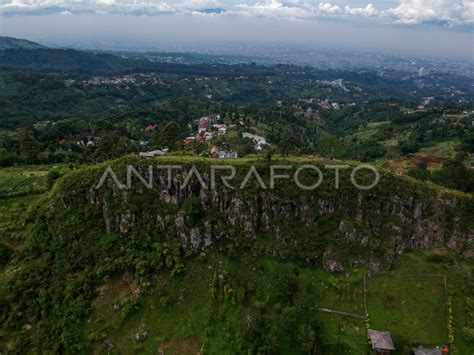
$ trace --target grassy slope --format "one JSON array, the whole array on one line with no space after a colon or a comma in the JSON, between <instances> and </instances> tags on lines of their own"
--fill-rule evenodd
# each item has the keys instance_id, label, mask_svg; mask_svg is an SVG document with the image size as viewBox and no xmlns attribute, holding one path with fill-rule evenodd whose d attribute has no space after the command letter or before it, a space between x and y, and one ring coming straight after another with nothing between
<instances>
[{"instance_id":1,"label":"grassy slope","mask_svg":"<svg viewBox=\"0 0 474 355\"><path fill-rule=\"evenodd\" d=\"M228 301L217 304L211 302L208 293L211 270L226 270L234 281L258 284L262 294L270 296L273 291L271 281L274 274L294 267L295 263L269 258L229 258L220 253L211 253L204 263L195 257L187 262L187 270L183 276L175 277L160 275L155 279L151 288L143 297L137 311L133 313L117 327L117 318L121 311L112 311L112 306L121 299L116 293L102 295L98 300L102 305L101 310L95 312L96 324L100 324L101 337L97 349L105 338L111 339L121 353L144 351L151 353L160 348L175 353L182 353L186 348L191 353L198 351L203 343L208 353L232 353L232 337L225 336L230 330L239 328L246 311L260 296L251 296L240 304L230 305ZM447 328L443 276L447 276L449 292L454 295L455 353L466 354L474 349L474 344L469 344L462 338L461 331L464 323L463 302L464 296L460 291L460 286L472 268L465 263L435 263L427 261L425 253L411 253L404 257L400 265L394 270L368 280L368 310L371 318L370 327L390 331L400 353L405 353L414 345L441 345L447 343ZM322 307L364 315L363 280L364 270L354 270L348 274L334 275L320 269L313 270L299 266L299 277L315 287L318 291L311 296L314 306L310 311L321 325L319 336L326 344L326 352L331 353L337 349L330 346L345 343L347 353L356 354L366 353L369 349L366 336L365 320L321 312L316 309ZM132 341L133 334L146 329L151 334L143 344L137 344ZM210 309L224 314L224 320L208 322ZM123 279L116 279L117 284L123 285Z\"/></svg>"},{"instance_id":2,"label":"grassy slope","mask_svg":"<svg viewBox=\"0 0 474 355\"><path fill-rule=\"evenodd\" d=\"M49 168L45 166L30 166L26 167L13 167L0 169L0 198L2 199L15 196L28 195L45 192L46 190L46 176Z\"/></svg>"},{"instance_id":3,"label":"grassy slope","mask_svg":"<svg viewBox=\"0 0 474 355\"><path fill-rule=\"evenodd\" d=\"M11 230L15 228L20 221L24 218L28 208L38 200L42 192L46 191L46 175L49 167L41 166L33 166L29 167L22 167L6 168L0 169L0 239L5 234L7 230Z\"/></svg>"},{"instance_id":4,"label":"grassy slope","mask_svg":"<svg viewBox=\"0 0 474 355\"><path fill-rule=\"evenodd\" d=\"M458 312L455 316L455 324L457 333L456 346L460 349L459 354L464 352L471 347L462 340L461 332L464 321L463 308L463 296L457 293L470 269L466 264L438 264L427 262L424 254L412 254L404 258L399 268L390 273L382 274L368 281L368 310L373 328L390 330L394 335L395 341L408 346L421 344L428 345L441 345L447 342L447 318L446 314L443 276L447 276L449 288L455 295L455 303ZM223 329L238 327L235 323L241 321L239 314L244 311L246 305L234 306L233 311L225 310L227 320L220 330L219 325L214 325L213 336L207 335L203 341L202 327L210 326L205 322L206 312L213 307L206 298L208 278L208 267L215 268L217 261L227 263L230 270L241 270L240 277L246 280L251 279L257 284L264 285L270 282L265 273L258 275L254 271L263 268L271 273L272 269L284 268L288 264L274 259L255 260L251 259L230 260L217 253L205 268L195 260L188 263L185 280L169 281L166 287L169 298L181 300L168 309L163 309L153 295L147 296L143 306L127 327L129 334L118 333L117 341L127 349L131 346L129 341L120 339L130 339L133 329L145 328L151 332L150 338L143 347L150 350L167 340L178 349L188 336L196 336L200 338L211 353L229 351L233 344L226 343ZM364 315L363 294L363 278L364 270L354 270L348 275L331 275L322 270L310 270L302 267L300 276L319 288L318 294L314 296L314 311L322 325L320 336L328 344L344 343L351 349L351 353L361 353L367 351L367 346L364 320L317 312L317 307L322 307ZM181 163L195 163L222 162L206 158L179 157ZM320 163L324 159L290 158L291 162L297 163L316 162ZM244 165L253 162L252 158L232 160L232 165ZM159 160L162 164L176 162L177 157L164 157Z\"/></svg>"}]
</instances>

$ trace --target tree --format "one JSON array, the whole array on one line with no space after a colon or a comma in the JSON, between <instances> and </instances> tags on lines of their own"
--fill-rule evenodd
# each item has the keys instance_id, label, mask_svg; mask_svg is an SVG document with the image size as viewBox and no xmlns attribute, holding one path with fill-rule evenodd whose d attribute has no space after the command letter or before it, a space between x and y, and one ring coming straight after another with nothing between
<instances>
[{"instance_id":1,"label":"tree","mask_svg":"<svg viewBox=\"0 0 474 355\"><path fill-rule=\"evenodd\" d=\"M178 123L174 121L170 121L162 128L158 135L156 135L152 138L152 142L154 146L161 148L167 147L171 150L177 149L179 146L179 141L181 129Z\"/></svg>"},{"instance_id":2,"label":"tree","mask_svg":"<svg viewBox=\"0 0 474 355\"><path fill-rule=\"evenodd\" d=\"M54 185L55 181L71 170L67 167L63 166L59 167L55 167L49 170L47 176L47 182L48 188L50 188Z\"/></svg>"},{"instance_id":3,"label":"tree","mask_svg":"<svg viewBox=\"0 0 474 355\"><path fill-rule=\"evenodd\" d=\"M9 260L12 253L11 249L6 245L2 243L0 243L0 267L4 266Z\"/></svg>"},{"instance_id":4,"label":"tree","mask_svg":"<svg viewBox=\"0 0 474 355\"><path fill-rule=\"evenodd\" d=\"M400 152L402 155L406 155L410 154L415 153L420 149L420 145L417 142L411 141L400 142Z\"/></svg>"},{"instance_id":5,"label":"tree","mask_svg":"<svg viewBox=\"0 0 474 355\"><path fill-rule=\"evenodd\" d=\"M0 148L0 166L3 167L10 166L14 164L16 159L15 155L4 148Z\"/></svg>"},{"instance_id":6,"label":"tree","mask_svg":"<svg viewBox=\"0 0 474 355\"><path fill-rule=\"evenodd\" d=\"M357 159L364 162L383 157L387 152L386 147L380 143L376 141L370 140L362 141L356 144L353 151Z\"/></svg>"},{"instance_id":7,"label":"tree","mask_svg":"<svg viewBox=\"0 0 474 355\"><path fill-rule=\"evenodd\" d=\"M254 145L251 139L247 138L245 138L241 140L241 144L238 145L237 150L238 154L242 157L247 155L255 153L255 150Z\"/></svg>"},{"instance_id":8,"label":"tree","mask_svg":"<svg viewBox=\"0 0 474 355\"><path fill-rule=\"evenodd\" d=\"M461 149L465 151L470 153L474 153L474 130L471 129L471 131L467 132L465 136L463 137L462 141L462 145Z\"/></svg>"},{"instance_id":9,"label":"tree","mask_svg":"<svg viewBox=\"0 0 474 355\"><path fill-rule=\"evenodd\" d=\"M310 325L301 325L299 329L298 330L298 339L304 352L311 354L313 353L315 347L316 337L316 333Z\"/></svg>"},{"instance_id":10,"label":"tree","mask_svg":"<svg viewBox=\"0 0 474 355\"><path fill-rule=\"evenodd\" d=\"M37 157L40 152L40 144L35 138L32 130L28 128L24 128L19 131L20 151L25 156L27 163L32 163L36 162Z\"/></svg>"},{"instance_id":11,"label":"tree","mask_svg":"<svg viewBox=\"0 0 474 355\"><path fill-rule=\"evenodd\" d=\"M427 168L427 167L426 163L420 163L417 167L416 169L413 169L408 172L408 175L418 180L425 181L430 179L431 177L431 173Z\"/></svg>"},{"instance_id":12,"label":"tree","mask_svg":"<svg viewBox=\"0 0 474 355\"><path fill-rule=\"evenodd\" d=\"M441 185L445 186L449 188L455 189L466 192L474 192L474 172L466 167L464 163L461 159L450 159L445 161L441 169L433 174L433 181Z\"/></svg>"},{"instance_id":13,"label":"tree","mask_svg":"<svg viewBox=\"0 0 474 355\"><path fill-rule=\"evenodd\" d=\"M272 162L273 152L273 148L269 148L265 150L264 158L265 164L268 166L270 166Z\"/></svg>"},{"instance_id":14,"label":"tree","mask_svg":"<svg viewBox=\"0 0 474 355\"><path fill-rule=\"evenodd\" d=\"M288 155L296 153L298 151L296 138L294 137L294 133L288 130L286 131L285 131L280 142L280 147L281 151L284 155Z\"/></svg>"}]
</instances>

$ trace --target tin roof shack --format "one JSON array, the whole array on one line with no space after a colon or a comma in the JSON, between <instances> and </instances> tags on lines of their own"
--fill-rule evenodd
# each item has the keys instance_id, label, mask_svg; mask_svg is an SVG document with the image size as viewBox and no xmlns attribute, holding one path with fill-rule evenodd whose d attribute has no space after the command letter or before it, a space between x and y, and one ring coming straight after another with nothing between
<instances>
[{"instance_id":1,"label":"tin roof shack","mask_svg":"<svg viewBox=\"0 0 474 355\"><path fill-rule=\"evenodd\" d=\"M424 348L421 346L417 347L419 348L413 349L414 355L441 355L448 354L449 352L449 348L446 346L442 348L441 347L431 348L433 349Z\"/></svg>"},{"instance_id":2,"label":"tin roof shack","mask_svg":"<svg viewBox=\"0 0 474 355\"><path fill-rule=\"evenodd\" d=\"M391 336L389 332L385 332L374 330L369 329L368 331L372 346L372 350L373 349L377 355L388 355L391 351L395 350L393 342Z\"/></svg>"},{"instance_id":3,"label":"tin roof shack","mask_svg":"<svg viewBox=\"0 0 474 355\"><path fill-rule=\"evenodd\" d=\"M145 158L150 158L158 156L162 156L166 154L168 151L168 149L166 148L162 150L155 150L147 152L140 152L139 155L140 157Z\"/></svg>"},{"instance_id":4,"label":"tin roof shack","mask_svg":"<svg viewBox=\"0 0 474 355\"><path fill-rule=\"evenodd\" d=\"M230 152L224 151L219 151L218 156L221 159L234 159L238 158L238 153L234 151L228 151Z\"/></svg>"}]
</instances>

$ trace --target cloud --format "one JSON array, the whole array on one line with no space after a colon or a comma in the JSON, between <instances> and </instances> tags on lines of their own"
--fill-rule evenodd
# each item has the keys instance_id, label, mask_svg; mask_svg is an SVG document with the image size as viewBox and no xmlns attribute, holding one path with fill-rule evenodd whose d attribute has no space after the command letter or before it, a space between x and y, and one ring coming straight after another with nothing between
<instances>
[{"instance_id":1,"label":"cloud","mask_svg":"<svg viewBox=\"0 0 474 355\"><path fill-rule=\"evenodd\" d=\"M320 3L319 6L319 11L324 14L338 14L342 12L341 8L337 5L333 5L330 3Z\"/></svg>"},{"instance_id":2,"label":"cloud","mask_svg":"<svg viewBox=\"0 0 474 355\"><path fill-rule=\"evenodd\" d=\"M110 6L115 4L115 0L97 0L97 4L99 5L103 5Z\"/></svg>"},{"instance_id":3,"label":"cloud","mask_svg":"<svg viewBox=\"0 0 474 355\"><path fill-rule=\"evenodd\" d=\"M471 0L401 0L398 6L385 11L385 15L393 17L396 23L405 24L442 23L451 26L469 25L474 23L474 2Z\"/></svg>"},{"instance_id":4,"label":"cloud","mask_svg":"<svg viewBox=\"0 0 474 355\"><path fill-rule=\"evenodd\" d=\"M200 14L204 16L217 16L236 15L307 20L332 19L344 21L362 19L379 23L405 25L433 24L451 27L465 27L474 24L474 0L399 0L397 5L387 9L381 9L370 3L361 7L342 6L328 2L320 2L313 0L244 0L240 3L212 0L187 0L180 2L176 0L0 0L0 14L4 15L58 13L87 13L110 14L145 15L182 14Z\"/></svg>"},{"instance_id":5,"label":"cloud","mask_svg":"<svg viewBox=\"0 0 474 355\"><path fill-rule=\"evenodd\" d=\"M380 11L376 10L373 4L369 3L365 8L353 8L349 6L345 6L344 10L346 14L350 15L363 16L372 17L377 15L380 14Z\"/></svg>"},{"instance_id":6,"label":"cloud","mask_svg":"<svg viewBox=\"0 0 474 355\"><path fill-rule=\"evenodd\" d=\"M227 13L234 14L241 14L265 17L279 17L297 19L307 19L313 16L312 9L297 1L283 2L279 0L265 0L265 2L252 5L246 4L238 4Z\"/></svg>"}]
</instances>

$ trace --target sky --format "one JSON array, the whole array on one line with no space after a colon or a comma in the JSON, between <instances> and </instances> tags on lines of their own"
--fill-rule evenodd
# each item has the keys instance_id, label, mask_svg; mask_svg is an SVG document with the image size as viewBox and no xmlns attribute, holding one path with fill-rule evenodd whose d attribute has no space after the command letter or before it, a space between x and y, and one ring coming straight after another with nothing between
<instances>
[{"instance_id":1,"label":"sky","mask_svg":"<svg viewBox=\"0 0 474 355\"><path fill-rule=\"evenodd\" d=\"M326 47L360 50L381 50L407 54L426 55L474 61L474 0L376 0L372 2L361 0L329 0L325 1L311 0L0 0L0 31L2 35L25 38L47 44L91 46L112 45L137 48L141 46L158 50L172 44L185 48L190 45L205 47L221 44L232 45L233 43L259 45L271 44L307 46L311 48Z\"/></svg>"}]
</instances>

